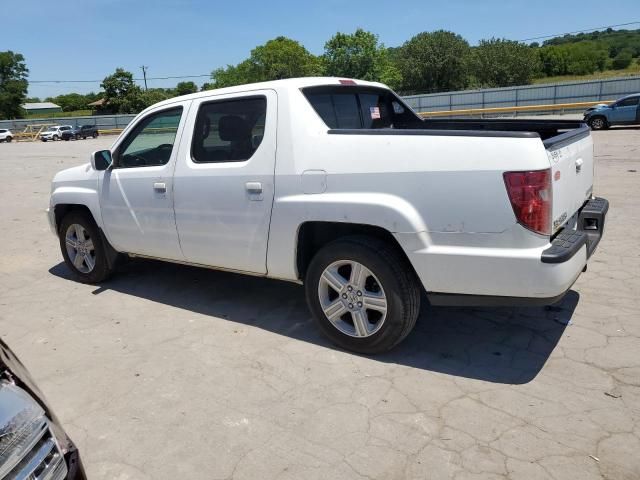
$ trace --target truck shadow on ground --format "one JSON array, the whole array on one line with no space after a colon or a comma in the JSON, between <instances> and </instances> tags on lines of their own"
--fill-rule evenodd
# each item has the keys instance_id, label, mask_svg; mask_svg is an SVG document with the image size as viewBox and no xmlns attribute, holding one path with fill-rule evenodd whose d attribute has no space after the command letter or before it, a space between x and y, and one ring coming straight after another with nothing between
<instances>
[{"instance_id":1,"label":"truck shadow on ground","mask_svg":"<svg viewBox=\"0 0 640 480\"><path fill-rule=\"evenodd\" d=\"M561 337L572 316L579 299L579 294L572 290L561 302L551 307L525 308L461 308L424 306L415 329L404 342L390 352L372 357L372 360L405 365L421 369L497 383L520 384L530 382L542 368ZM328 348L337 348L328 342L315 326L306 306L303 287L292 283L147 260L135 260L122 267L114 277L92 292L95 296L110 290L198 313L252 326L301 341L313 343ZM61 262L49 270L51 274L72 281L69 271Z\"/></svg>"}]
</instances>

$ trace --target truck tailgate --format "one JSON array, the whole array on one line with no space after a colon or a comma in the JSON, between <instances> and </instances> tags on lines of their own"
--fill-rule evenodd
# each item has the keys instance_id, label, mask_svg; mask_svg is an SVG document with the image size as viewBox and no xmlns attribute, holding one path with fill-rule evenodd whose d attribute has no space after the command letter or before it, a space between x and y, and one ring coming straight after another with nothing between
<instances>
[{"instance_id":1,"label":"truck tailgate","mask_svg":"<svg viewBox=\"0 0 640 480\"><path fill-rule=\"evenodd\" d=\"M584 125L578 128L547 139L544 143L551 167L553 200L552 217L552 233L556 233L583 205L592 195L593 179L593 144L589 127Z\"/></svg>"}]
</instances>

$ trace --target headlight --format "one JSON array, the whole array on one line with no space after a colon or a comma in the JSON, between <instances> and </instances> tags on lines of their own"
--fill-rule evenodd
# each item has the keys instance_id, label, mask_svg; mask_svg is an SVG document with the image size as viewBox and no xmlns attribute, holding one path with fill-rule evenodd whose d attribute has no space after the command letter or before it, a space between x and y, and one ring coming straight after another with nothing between
<instances>
[{"instance_id":1,"label":"headlight","mask_svg":"<svg viewBox=\"0 0 640 480\"><path fill-rule=\"evenodd\" d=\"M29 478L37 478L64 479L67 473L67 467L56 440L50 430L48 420L42 407L32 399L28 393L15 385L6 381L0 381L0 478L4 479Z\"/></svg>"}]
</instances>

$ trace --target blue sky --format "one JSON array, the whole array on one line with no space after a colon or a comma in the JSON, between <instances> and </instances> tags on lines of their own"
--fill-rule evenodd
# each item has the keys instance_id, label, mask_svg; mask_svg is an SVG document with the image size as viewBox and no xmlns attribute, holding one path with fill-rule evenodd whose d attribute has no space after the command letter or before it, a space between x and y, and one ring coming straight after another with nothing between
<instances>
[{"instance_id":1,"label":"blue sky","mask_svg":"<svg viewBox=\"0 0 640 480\"><path fill-rule=\"evenodd\" d=\"M21 0L5 10L0 31L0 50L13 50L25 56L32 80L57 80L102 79L120 66L141 77L140 65L149 65L148 77L207 74L215 68L244 60L253 47L280 35L298 40L314 54L322 54L324 42L337 31L351 32L360 27L375 32L386 46L398 46L416 33L441 29L451 30L462 35L472 44L492 36L520 39L640 20L640 0L603 1L599 0L477 0L450 0L444 1L414 0L396 1L326 0L319 2L284 0L219 1L193 0L94 0L68 1ZM44 97L61 93L98 91L98 83L30 85L30 95ZM149 81L149 86L173 87L179 80ZM193 78L200 85L207 78Z\"/></svg>"}]
</instances>

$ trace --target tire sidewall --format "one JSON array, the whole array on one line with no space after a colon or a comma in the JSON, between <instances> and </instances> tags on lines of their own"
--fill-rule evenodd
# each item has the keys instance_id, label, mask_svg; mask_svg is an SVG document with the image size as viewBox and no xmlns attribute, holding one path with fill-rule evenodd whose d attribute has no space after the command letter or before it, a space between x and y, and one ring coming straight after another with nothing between
<instances>
[{"instance_id":1,"label":"tire sidewall","mask_svg":"<svg viewBox=\"0 0 640 480\"><path fill-rule=\"evenodd\" d=\"M403 330L403 324L401 320L405 314L402 301L399 294L400 290L400 284L392 269L376 255L375 251L359 244L346 241L337 241L331 243L321 250L313 259L308 268L305 283L305 287L307 302L320 329L335 343L343 348L362 353L376 353L380 351L377 347L388 339L391 331L392 335ZM352 337L341 332L327 319L321 306L318 294L318 284L323 271L329 264L340 260L350 260L358 262L365 266L374 274L381 284L387 299L387 312L385 320L380 329L372 335L364 338Z\"/></svg>"},{"instance_id":2,"label":"tire sidewall","mask_svg":"<svg viewBox=\"0 0 640 480\"><path fill-rule=\"evenodd\" d=\"M598 117L592 118L589 123L590 127L594 130L602 130L606 128L606 120L599 116ZM602 122L601 126L595 126L594 124L598 119L601 123Z\"/></svg>"},{"instance_id":3,"label":"tire sidewall","mask_svg":"<svg viewBox=\"0 0 640 480\"><path fill-rule=\"evenodd\" d=\"M65 263L72 273L75 278L84 283L96 283L105 279L109 274L110 270L107 261L105 249L98 228L92 218L82 212L71 212L64 217L61 222L58 236L62 255ZM66 247L66 232L71 224L80 224L89 234L94 245L94 250L96 259L94 268L91 272L83 273L76 269L68 255Z\"/></svg>"}]
</instances>

